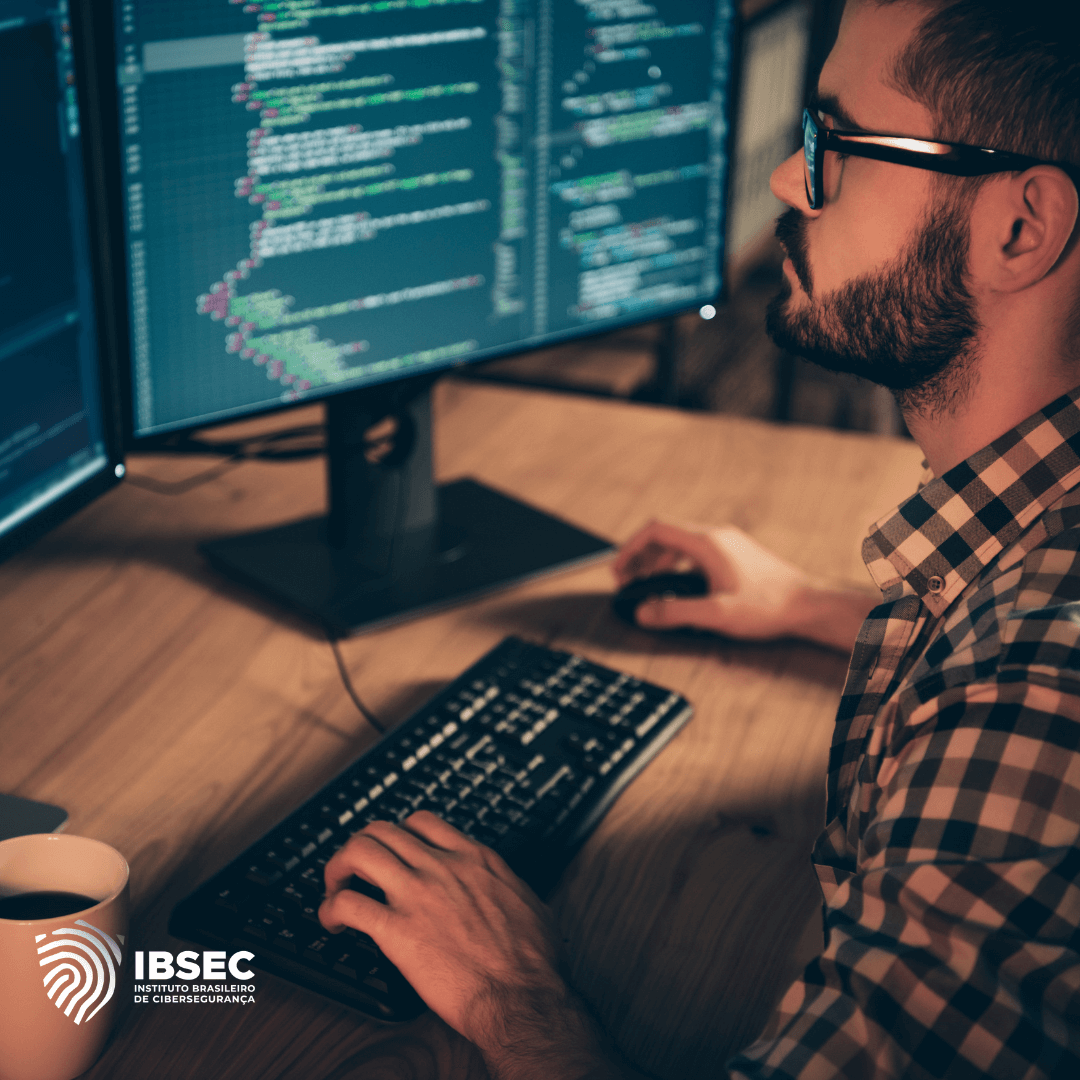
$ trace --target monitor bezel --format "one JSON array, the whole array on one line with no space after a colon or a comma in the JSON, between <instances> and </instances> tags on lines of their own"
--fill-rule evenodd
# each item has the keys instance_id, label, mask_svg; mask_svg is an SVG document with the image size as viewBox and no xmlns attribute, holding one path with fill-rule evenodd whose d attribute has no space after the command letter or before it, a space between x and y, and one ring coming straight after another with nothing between
<instances>
[{"instance_id":1,"label":"monitor bezel","mask_svg":"<svg viewBox=\"0 0 1080 1080\"><path fill-rule=\"evenodd\" d=\"M165 430L139 435L135 430L128 293L129 278L125 237L118 110L115 85L116 57L113 4L86 0L72 0L72 21L85 53L86 91L94 131L93 148L97 216L108 225L102 231L100 250L107 284L108 319L122 373L119 385L123 446L127 452L149 452L174 448L180 436L321 404L339 394L385 385L397 380L393 378L346 384L307 393L301 400L259 403L218 419L180 423ZM726 231L722 229L718 253L718 287L714 295L688 304L675 304L594 327L574 327L545 336L540 342L495 348L474 359L452 361L408 376L452 374L457 369L478 367L495 360L502 361L571 342L584 341L697 311L706 304L719 308L728 298ZM726 90L727 120L723 151L727 163L722 180L721 198L725 226L730 214L732 154L735 144L741 77L744 21L739 0L733 0L731 43L732 58Z\"/></svg>"}]
</instances>

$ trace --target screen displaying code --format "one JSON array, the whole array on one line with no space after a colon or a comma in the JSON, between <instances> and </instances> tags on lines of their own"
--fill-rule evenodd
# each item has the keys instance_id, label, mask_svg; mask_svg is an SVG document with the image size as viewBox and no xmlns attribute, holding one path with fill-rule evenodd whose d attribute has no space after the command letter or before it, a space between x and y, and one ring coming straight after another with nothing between
<instances>
[{"instance_id":1,"label":"screen displaying code","mask_svg":"<svg viewBox=\"0 0 1080 1080\"><path fill-rule=\"evenodd\" d=\"M0 231L0 513L0 539L109 465L103 442L103 419L80 142L81 129L65 3L51 9L0 0L0 143L4 148L0 176L0 204L7 210Z\"/></svg>"},{"instance_id":2,"label":"screen displaying code","mask_svg":"<svg viewBox=\"0 0 1080 1080\"><path fill-rule=\"evenodd\" d=\"M182 5L116 0L118 94L124 186L136 435L207 423L344 389L533 347L684 309L717 296L722 262L734 5L731 0L388 0L338 4L328 0L190 0Z\"/></svg>"}]
</instances>

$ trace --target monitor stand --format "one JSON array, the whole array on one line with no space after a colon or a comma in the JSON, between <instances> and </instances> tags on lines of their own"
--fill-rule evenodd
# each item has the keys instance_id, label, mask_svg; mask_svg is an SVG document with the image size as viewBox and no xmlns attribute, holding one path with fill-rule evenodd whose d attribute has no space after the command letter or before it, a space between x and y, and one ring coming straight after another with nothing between
<instances>
[{"instance_id":1,"label":"monitor stand","mask_svg":"<svg viewBox=\"0 0 1080 1080\"><path fill-rule=\"evenodd\" d=\"M436 487L432 478L431 377L342 393L326 400L329 514L263 531L205 542L200 548L215 568L325 626L333 636L344 636L440 609L543 573L596 558L612 550L609 542L468 478Z\"/></svg>"}]
</instances>

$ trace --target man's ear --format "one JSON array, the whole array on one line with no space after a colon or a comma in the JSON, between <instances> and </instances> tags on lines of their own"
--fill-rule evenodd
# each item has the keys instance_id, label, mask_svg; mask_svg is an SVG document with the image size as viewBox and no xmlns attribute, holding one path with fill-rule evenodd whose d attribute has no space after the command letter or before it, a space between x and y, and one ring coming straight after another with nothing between
<instances>
[{"instance_id":1,"label":"man's ear","mask_svg":"<svg viewBox=\"0 0 1080 1080\"><path fill-rule=\"evenodd\" d=\"M994 292L1018 292L1038 282L1051 272L1076 236L1080 201L1075 184L1062 170L1053 166L1039 165L1013 176L983 184L972 211L970 256L972 277Z\"/></svg>"}]
</instances>

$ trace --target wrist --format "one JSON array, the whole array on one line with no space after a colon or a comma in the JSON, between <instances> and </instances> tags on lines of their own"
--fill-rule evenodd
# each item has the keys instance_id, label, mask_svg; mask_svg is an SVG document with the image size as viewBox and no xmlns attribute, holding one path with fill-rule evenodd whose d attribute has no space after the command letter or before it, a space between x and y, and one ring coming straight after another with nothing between
<instances>
[{"instance_id":1,"label":"wrist","mask_svg":"<svg viewBox=\"0 0 1080 1080\"><path fill-rule=\"evenodd\" d=\"M521 988L510 992L493 988L486 1008L489 1018L473 1039L481 1051L492 1080L624 1080L631 1074L621 1068L615 1054L582 1000L565 983L558 986Z\"/></svg>"},{"instance_id":2,"label":"wrist","mask_svg":"<svg viewBox=\"0 0 1080 1080\"><path fill-rule=\"evenodd\" d=\"M792 631L796 636L851 654L859 631L869 612L880 599L865 591L853 588L840 588L814 582L803 585L795 601Z\"/></svg>"}]
</instances>

